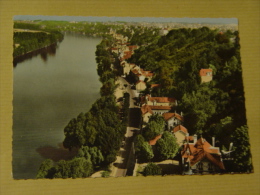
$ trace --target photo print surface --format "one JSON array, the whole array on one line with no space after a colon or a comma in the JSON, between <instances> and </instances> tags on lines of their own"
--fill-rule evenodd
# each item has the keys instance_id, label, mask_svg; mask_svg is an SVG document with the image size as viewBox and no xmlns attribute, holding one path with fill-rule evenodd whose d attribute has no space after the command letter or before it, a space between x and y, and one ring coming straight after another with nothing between
<instances>
[{"instance_id":1,"label":"photo print surface","mask_svg":"<svg viewBox=\"0 0 260 195\"><path fill-rule=\"evenodd\" d=\"M199 175L241 173L252 173L253 169L250 150L245 104L239 41L238 20L234 18L146 18L124 17L83 17L61 16L15 16L13 38L13 88L13 179L19 179L111 177L162 175Z\"/></svg>"}]
</instances>

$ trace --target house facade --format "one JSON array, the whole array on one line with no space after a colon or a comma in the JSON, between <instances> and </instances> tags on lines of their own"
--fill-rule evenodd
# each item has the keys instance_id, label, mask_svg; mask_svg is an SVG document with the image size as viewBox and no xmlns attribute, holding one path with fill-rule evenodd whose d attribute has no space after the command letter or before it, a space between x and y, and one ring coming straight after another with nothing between
<instances>
[{"instance_id":1,"label":"house facade","mask_svg":"<svg viewBox=\"0 0 260 195\"><path fill-rule=\"evenodd\" d=\"M213 78L213 73L212 69L201 69L200 71L201 83L210 82Z\"/></svg>"},{"instance_id":2,"label":"house facade","mask_svg":"<svg viewBox=\"0 0 260 195\"><path fill-rule=\"evenodd\" d=\"M178 125L182 124L183 122L183 116L180 115L176 113L164 113L163 115L165 122L166 120L167 128L168 130L172 129Z\"/></svg>"},{"instance_id":3,"label":"house facade","mask_svg":"<svg viewBox=\"0 0 260 195\"><path fill-rule=\"evenodd\" d=\"M212 141L212 145L211 145L203 138L199 138L201 139L194 138L193 144L188 142L184 144L181 153L182 162L183 174L209 174L222 172L225 168L222 159L219 147L215 147L214 144L215 141Z\"/></svg>"}]
</instances>

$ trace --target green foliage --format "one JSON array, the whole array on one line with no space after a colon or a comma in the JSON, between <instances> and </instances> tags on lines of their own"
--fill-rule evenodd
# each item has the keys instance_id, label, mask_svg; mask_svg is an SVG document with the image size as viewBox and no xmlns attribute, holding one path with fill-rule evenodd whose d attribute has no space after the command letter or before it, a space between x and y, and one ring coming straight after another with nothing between
<instances>
[{"instance_id":1,"label":"green foliage","mask_svg":"<svg viewBox=\"0 0 260 195\"><path fill-rule=\"evenodd\" d=\"M176 139L173 135L173 134L167 131L162 135L162 136L157 142L155 146L156 149L159 155L159 159L164 160L169 159L173 159L176 155L178 151L179 147L179 145L177 143Z\"/></svg>"},{"instance_id":2,"label":"green foliage","mask_svg":"<svg viewBox=\"0 0 260 195\"><path fill-rule=\"evenodd\" d=\"M152 149L152 148L144 138L143 136L139 134L135 139L134 144L135 142L135 152L137 157L140 162L146 162L151 160L154 156Z\"/></svg>"},{"instance_id":3,"label":"green foliage","mask_svg":"<svg viewBox=\"0 0 260 195\"><path fill-rule=\"evenodd\" d=\"M74 158L73 160L67 161L63 160L59 161L55 167L55 173L53 177L54 178L80 178L89 177L92 173L93 175L93 168L92 163L84 158Z\"/></svg>"},{"instance_id":4,"label":"green foliage","mask_svg":"<svg viewBox=\"0 0 260 195\"><path fill-rule=\"evenodd\" d=\"M100 165L104 160L104 158L101 151L96 147L94 147L84 146L80 148L77 155L79 157L83 157L87 160L90 160L92 162L93 166Z\"/></svg>"},{"instance_id":5,"label":"green foliage","mask_svg":"<svg viewBox=\"0 0 260 195\"><path fill-rule=\"evenodd\" d=\"M153 175L161 175L162 173L162 169L159 167L161 166L159 166L154 163L148 163L146 167L144 168L143 173L144 176Z\"/></svg>"},{"instance_id":6,"label":"green foliage","mask_svg":"<svg viewBox=\"0 0 260 195\"><path fill-rule=\"evenodd\" d=\"M105 177L106 178L110 176L111 171L104 171L101 173L101 177Z\"/></svg>"},{"instance_id":7,"label":"green foliage","mask_svg":"<svg viewBox=\"0 0 260 195\"><path fill-rule=\"evenodd\" d=\"M234 154L233 152L234 162L233 167L235 171L241 172L252 171L253 167L252 166L252 162L250 150L250 146L248 132L248 127L246 126L241 126L235 130L231 136L233 143L234 148L233 146Z\"/></svg>"},{"instance_id":8,"label":"green foliage","mask_svg":"<svg viewBox=\"0 0 260 195\"><path fill-rule=\"evenodd\" d=\"M52 174L53 168L52 170L53 166L53 161L51 159L47 159L43 161L42 164L41 164L36 176L37 179L48 178L52 178L53 172Z\"/></svg>"},{"instance_id":9,"label":"green foliage","mask_svg":"<svg viewBox=\"0 0 260 195\"><path fill-rule=\"evenodd\" d=\"M63 35L59 32L55 31L50 32L46 32L42 31L43 32L15 32L14 35L14 48L13 57L18 57L16 56L22 55L31 51L32 51L48 46L57 42L63 39ZM18 46L15 45L17 44Z\"/></svg>"},{"instance_id":10,"label":"green foliage","mask_svg":"<svg viewBox=\"0 0 260 195\"><path fill-rule=\"evenodd\" d=\"M143 133L142 134L147 141L154 139L156 136L160 135L164 132L165 124L164 118L160 115L152 115L149 120L147 126L143 129Z\"/></svg>"}]
</instances>

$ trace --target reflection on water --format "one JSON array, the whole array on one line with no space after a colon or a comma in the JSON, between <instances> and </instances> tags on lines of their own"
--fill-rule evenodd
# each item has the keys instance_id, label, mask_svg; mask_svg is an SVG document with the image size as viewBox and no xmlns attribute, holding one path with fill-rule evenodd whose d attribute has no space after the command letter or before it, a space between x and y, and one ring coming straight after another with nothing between
<instances>
[{"instance_id":1,"label":"reflection on water","mask_svg":"<svg viewBox=\"0 0 260 195\"><path fill-rule=\"evenodd\" d=\"M56 54L56 50L58 47L58 43L55 43L51 45L50 46L39 49L28 53L17 57L15 58L14 58L13 62L13 66L16 67L18 63L20 63L26 60L31 59L36 56L39 55L40 55L43 61L47 61L48 57L48 55L53 56Z\"/></svg>"},{"instance_id":2,"label":"reflection on water","mask_svg":"<svg viewBox=\"0 0 260 195\"><path fill-rule=\"evenodd\" d=\"M70 151L64 148L62 143L59 143L58 145L58 149L57 147L49 146L43 146L36 149L36 150L42 157L46 159L50 159L56 162L60 160L68 160L73 158L77 153L77 149L75 149L75 148Z\"/></svg>"},{"instance_id":3,"label":"reflection on water","mask_svg":"<svg viewBox=\"0 0 260 195\"><path fill-rule=\"evenodd\" d=\"M95 101L100 97L99 92L101 85L96 69L95 55L96 45L100 43L101 39L72 35L66 35L64 39L59 45L59 47L54 46L47 49L39 55L33 55L30 60L25 60L18 64L13 70L14 79L13 104L13 177L16 179L26 179L35 178L40 165L44 159L49 158L55 161L71 158L75 153L65 150L62 146L57 143L62 143L64 138L63 130L70 120L75 117L81 112L87 112Z\"/></svg>"}]
</instances>

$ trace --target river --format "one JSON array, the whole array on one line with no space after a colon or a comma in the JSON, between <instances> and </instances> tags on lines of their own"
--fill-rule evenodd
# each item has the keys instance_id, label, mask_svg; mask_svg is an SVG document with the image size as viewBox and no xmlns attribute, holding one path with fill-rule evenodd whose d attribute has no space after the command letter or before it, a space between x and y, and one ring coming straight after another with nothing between
<instances>
[{"instance_id":1,"label":"river","mask_svg":"<svg viewBox=\"0 0 260 195\"><path fill-rule=\"evenodd\" d=\"M46 56L38 55L32 58L19 63L14 67L13 74L13 88L14 86L13 96L13 179L32 179L36 176L39 166L44 159L49 158L55 161L72 158L73 154L69 152L62 147L62 143L64 138L63 130L70 120L81 112L87 112L95 101L100 97L99 92L101 85L97 74L95 58L96 45L100 43L101 38L93 38L77 35L69 35L67 34L59 45L54 54Z\"/></svg>"}]
</instances>

